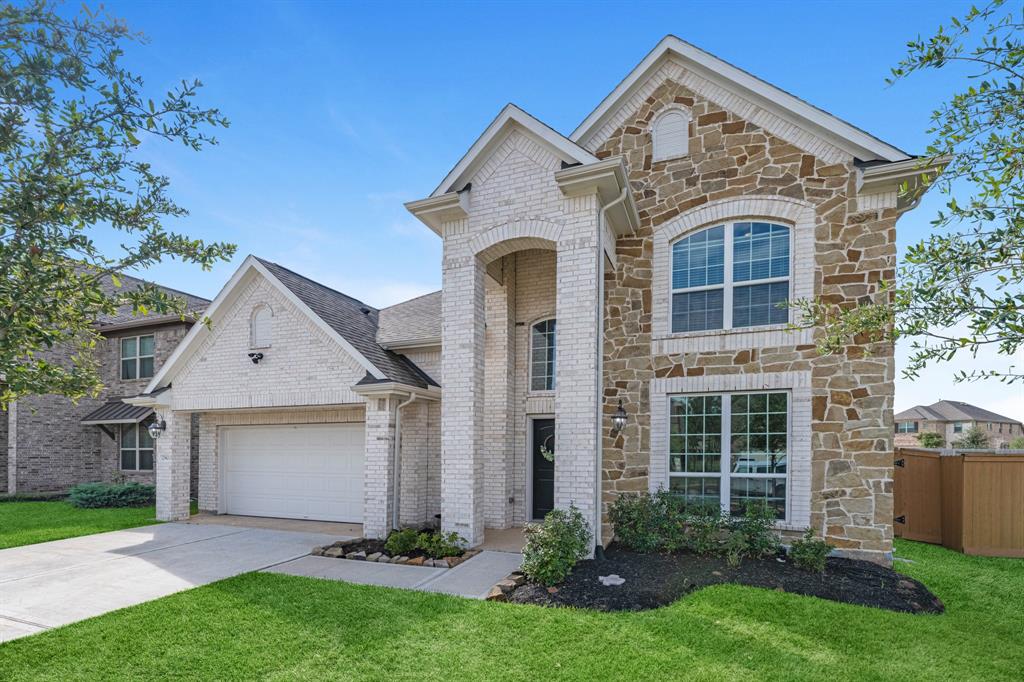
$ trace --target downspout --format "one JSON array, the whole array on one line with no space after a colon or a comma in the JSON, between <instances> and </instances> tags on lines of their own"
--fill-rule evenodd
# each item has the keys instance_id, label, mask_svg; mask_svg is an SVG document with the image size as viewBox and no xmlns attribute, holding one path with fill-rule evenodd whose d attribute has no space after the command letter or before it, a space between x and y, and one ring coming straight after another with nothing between
<instances>
[{"instance_id":1,"label":"downspout","mask_svg":"<svg viewBox=\"0 0 1024 682\"><path fill-rule=\"evenodd\" d=\"M392 457L392 472L393 498L392 529L399 529L400 484L400 459L401 437L401 417L403 408L413 403L417 398L417 394L410 393L408 399L401 403L396 408L395 435Z\"/></svg>"},{"instance_id":2,"label":"downspout","mask_svg":"<svg viewBox=\"0 0 1024 682\"><path fill-rule=\"evenodd\" d=\"M596 416L597 435L595 477L595 488L596 494L594 518L594 543L595 553L600 559L603 555L601 531L602 523L602 501L603 433L602 429L604 396L603 391L603 353L604 337L603 310L605 293L604 276L605 261L604 244L604 229L608 210L621 203L627 198L629 190L628 183L616 199L601 208L599 212L597 244L599 261L597 314L598 330L596 367L598 384L598 394Z\"/></svg>"}]
</instances>

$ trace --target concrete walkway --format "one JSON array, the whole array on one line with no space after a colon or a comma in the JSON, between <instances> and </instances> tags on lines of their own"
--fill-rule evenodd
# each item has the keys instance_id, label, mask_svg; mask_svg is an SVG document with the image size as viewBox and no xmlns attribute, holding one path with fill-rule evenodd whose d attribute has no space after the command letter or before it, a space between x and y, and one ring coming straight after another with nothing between
<instances>
[{"instance_id":1,"label":"concrete walkway","mask_svg":"<svg viewBox=\"0 0 1024 682\"><path fill-rule=\"evenodd\" d=\"M266 569L267 572L344 581L355 583L444 593L482 600L494 584L519 567L523 558L521 553L492 551L485 551L451 569L375 563L314 556L307 556Z\"/></svg>"},{"instance_id":2,"label":"concrete walkway","mask_svg":"<svg viewBox=\"0 0 1024 682\"><path fill-rule=\"evenodd\" d=\"M0 550L0 642L88 618L250 571L259 570L307 555L313 547L348 538L339 535L205 524L169 523Z\"/></svg>"}]
</instances>

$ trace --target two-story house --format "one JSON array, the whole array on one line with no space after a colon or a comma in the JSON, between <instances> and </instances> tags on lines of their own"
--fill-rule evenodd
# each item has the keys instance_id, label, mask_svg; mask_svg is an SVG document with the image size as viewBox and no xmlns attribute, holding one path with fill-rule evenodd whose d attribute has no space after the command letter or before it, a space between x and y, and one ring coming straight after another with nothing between
<instances>
[{"instance_id":1,"label":"two-story house","mask_svg":"<svg viewBox=\"0 0 1024 682\"><path fill-rule=\"evenodd\" d=\"M95 398L84 398L76 404L63 396L49 395L24 398L12 403L6 412L0 410L0 494L62 492L80 483L99 481L132 481L154 483L154 448L146 428L153 410L125 405L120 398L136 395L144 389L193 324L194 316L183 320L176 316L135 316L127 305L113 315L104 316L95 322L103 340L96 349L104 390ZM185 299L190 313L198 316L210 302L206 299L168 289L169 293ZM138 287L142 281L124 275L121 287ZM58 349L53 352L58 361L63 350ZM106 286L113 293L113 285L108 282Z\"/></svg>"},{"instance_id":2,"label":"two-story house","mask_svg":"<svg viewBox=\"0 0 1024 682\"><path fill-rule=\"evenodd\" d=\"M895 223L914 203L898 190L904 180L914 186L923 164L909 154L671 35L660 42L571 133L563 135L514 105L506 106L429 196L406 207L443 241L442 292L379 311L272 263L250 256L210 306L211 327L196 326L134 404L157 410L163 431L157 462L158 515L169 520L188 515L189 421L199 414L199 506L213 512L358 522L369 538L440 516L441 526L477 546L491 528L510 528L542 517L550 508L576 505L588 518L598 544L612 540L607 505L619 494L664 489L738 513L750 500L770 504L784 533L811 528L845 553L886 563L892 555L893 346L851 343L841 355L819 356L813 328L788 329L801 323L787 301L816 297L839 306L879 299L881 282L895 277Z\"/></svg>"},{"instance_id":3,"label":"two-story house","mask_svg":"<svg viewBox=\"0 0 1024 682\"><path fill-rule=\"evenodd\" d=\"M895 415L895 445L899 447L920 447L919 435L928 432L941 434L945 447L952 447L969 429L978 428L988 439L990 448L1007 449L1013 441L1024 437L1024 425L1019 421L960 401L940 400L928 406L918 405Z\"/></svg>"}]
</instances>

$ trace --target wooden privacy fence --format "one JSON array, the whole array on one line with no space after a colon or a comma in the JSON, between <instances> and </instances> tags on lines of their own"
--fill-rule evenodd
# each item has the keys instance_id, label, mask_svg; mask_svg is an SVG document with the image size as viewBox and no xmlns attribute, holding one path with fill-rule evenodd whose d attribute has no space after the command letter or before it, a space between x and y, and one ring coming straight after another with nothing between
<instances>
[{"instance_id":1,"label":"wooden privacy fence","mask_svg":"<svg viewBox=\"0 0 1024 682\"><path fill-rule=\"evenodd\" d=\"M1006 453L972 451L966 452L897 448L895 454L894 485L894 534L899 537L937 544L965 553L987 556L1024 557L1024 452Z\"/></svg>"}]
</instances>

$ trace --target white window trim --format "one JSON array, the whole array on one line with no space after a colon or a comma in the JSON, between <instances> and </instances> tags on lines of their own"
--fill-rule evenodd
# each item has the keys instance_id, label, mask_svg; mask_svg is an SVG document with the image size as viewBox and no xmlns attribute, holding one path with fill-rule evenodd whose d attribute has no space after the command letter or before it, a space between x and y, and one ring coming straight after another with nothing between
<instances>
[{"instance_id":1,"label":"white window trim","mask_svg":"<svg viewBox=\"0 0 1024 682\"><path fill-rule=\"evenodd\" d=\"M809 344L813 343L813 328L789 329L785 324L732 329L671 333L671 244L681 237L700 229L728 222L759 221L777 222L791 226L791 292L793 300L810 299L814 297L815 247L814 231L816 219L815 206L806 200L776 196L755 195L717 200L684 212L671 221L656 227L653 235L652 328L652 354L666 354L747 349L753 347L766 347ZM791 309L789 318L794 321L794 313Z\"/></svg>"},{"instance_id":2,"label":"white window trim","mask_svg":"<svg viewBox=\"0 0 1024 682\"><path fill-rule=\"evenodd\" d=\"M919 426L917 422L912 420L910 421L903 421L897 422L897 427L896 429L897 433L910 434L915 434L919 432ZM905 425L908 424L914 425L913 426L912 430L905 430L901 429L901 425Z\"/></svg>"},{"instance_id":3,"label":"white window trim","mask_svg":"<svg viewBox=\"0 0 1024 682\"><path fill-rule=\"evenodd\" d=\"M155 334L145 334L136 336L124 336L118 338L119 357L118 372L121 381L150 380L156 372L155 361ZM136 345L136 355L132 358L127 358L123 356L124 349L123 342L130 339L135 339ZM145 358L153 358L153 374L147 377L141 377L141 360ZM123 368L125 360L135 360L135 378L124 378ZM141 338L153 338L153 353L148 355L141 354Z\"/></svg>"},{"instance_id":4,"label":"white window trim","mask_svg":"<svg viewBox=\"0 0 1024 682\"><path fill-rule=\"evenodd\" d=\"M787 311L787 322L781 323L741 327L733 327L733 306L734 290L738 287L787 282L788 286L787 300L793 301L794 243L795 226L773 219L736 219L721 223L704 226L681 235L669 243L670 273L669 331L673 336L728 331L742 331L750 329L775 329L787 326L793 317L792 310ZM788 275L784 277L772 277L745 281L738 283L734 281L733 265L735 242L735 225L743 222L761 222L783 227L788 230L789 252ZM672 251L677 242L717 227L722 227L724 255L723 264L723 282L720 284L681 288L673 288L671 273L674 268ZM721 328L679 332L672 331L673 298L676 293L693 293L720 289L723 291L723 315Z\"/></svg>"},{"instance_id":5,"label":"white window trim","mask_svg":"<svg viewBox=\"0 0 1024 682\"><path fill-rule=\"evenodd\" d=\"M250 349L271 348L273 341L273 321L274 315L273 310L268 304L259 304L254 307L250 317ZM256 323L258 314L264 311L268 312L270 316L268 338L266 343L259 343L260 339L257 338L257 334Z\"/></svg>"},{"instance_id":6,"label":"white window trim","mask_svg":"<svg viewBox=\"0 0 1024 682\"><path fill-rule=\"evenodd\" d=\"M149 427L140 422L132 425L122 425L118 432L118 465L120 471L133 472L151 472L155 471L156 458L155 445L151 448L143 448L139 446L140 441L138 431ZM134 448L126 448L123 444L123 433L126 426L137 429L135 444ZM153 467L146 469L139 469L140 457L140 451L144 450L153 452ZM124 451L130 451L134 452L135 468L124 468L122 457Z\"/></svg>"},{"instance_id":7,"label":"white window trim","mask_svg":"<svg viewBox=\"0 0 1024 682\"><path fill-rule=\"evenodd\" d=\"M529 395L542 395L553 394L555 390L557 378L557 321L555 316L552 315L533 320L528 327L528 351L527 364L528 368L527 387ZM533 370L533 350L534 352L533 331L535 326L548 321L555 321L556 325L554 339L556 343L553 347L554 355L552 364L551 389L533 389L533 382L534 377Z\"/></svg>"},{"instance_id":8,"label":"white window trim","mask_svg":"<svg viewBox=\"0 0 1024 682\"><path fill-rule=\"evenodd\" d=\"M720 434L721 440L720 467L718 473L700 472L672 472L668 466L669 484L672 478L715 478L719 479L720 499L720 507L724 513L731 513L731 482L733 478L746 479L775 479L782 478L786 479L785 517L776 521L780 524L788 524L791 514L790 498L791 494L790 475L790 465L792 450L792 392L787 389L761 389L753 390L722 392L673 393L668 395L669 413L669 421L665 424L670 434L671 404L672 398L689 397L707 397L716 396L721 398L721 423ZM783 393L787 394L786 429L787 441L785 473L736 473L732 471L732 460L731 397L739 395L772 394L772 393ZM671 447L665 453L666 460L671 457ZM670 490L670 485L665 487Z\"/></svg>"},{"instance_id":9,"label":"white window trim","mask_svg":"<svg viewBox=\"0 0 1024 682\"><path fill-rule=\"evenodd\" d=\"M687 108L683 106L674 104L666 107L660 111L650 122L649 127L652 143L652 162L660 162L689 156L689 140L690 126L693 121L692 112ZM657 132L659 122L668 115L673 113L682 114L686 120L686 148L680 153L658 154L659 145Z\"/></svg>"},{"instance_id":10,"label":"white window trim","mask_svg":"<svg viewBox=\"0 0 1024 682\"><path fill-rule=\"evenodd\" d=\"M739 374L693 377L679 377L654 379L649 383L652 427L650 437L649 491L653 493L669 487L669 466L670 396L677 395L751 393L789 391L789 405L787 487L787 519L775 522L775 529L801 531L810 526L812 445L811 438L812 408L811 372L806 371L753 374Z\"/></svg>"}]
</instances>

